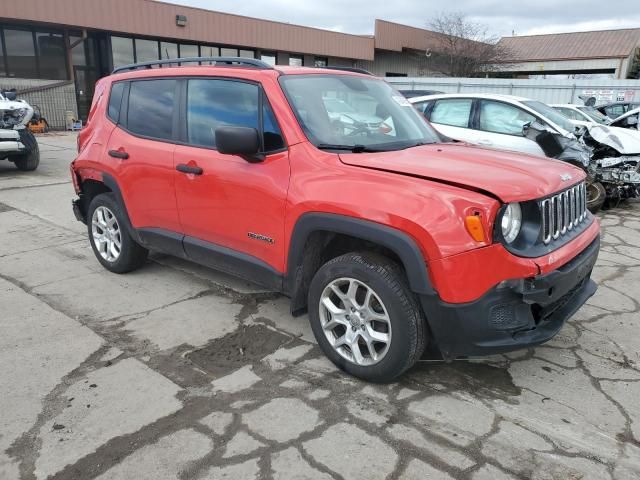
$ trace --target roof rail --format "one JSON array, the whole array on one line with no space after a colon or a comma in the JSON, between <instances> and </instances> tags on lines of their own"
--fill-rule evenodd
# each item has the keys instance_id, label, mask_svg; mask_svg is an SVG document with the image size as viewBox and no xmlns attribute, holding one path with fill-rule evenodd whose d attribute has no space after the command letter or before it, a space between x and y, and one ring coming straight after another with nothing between
<instances>
[{"instance_id":1,"label":"roof rail","mask_svg":"<svg viewBox=\"0 0 640 480\"><path fill-rule=\"evenodd\" d=\"M314 67L316 68L334 70L345 71L349 72L365 74L367 75L374 76L374 74L364 69L355 67L339 66L321 66L319 67Z\"/></svg>"},{"instance_id":2,"label":"roof rail","mask_svg":"<svg viewBox=\"0 0 640 480\"><path fill-rule=\"evenodd\" d=\"M149 69L155 66L170 65L189 63L211 62L219 66L218 64L229 66L248 67L253 67L259 69L273 69L273 67L267 63L260 60L240 57L184 57L186 58L165 59L126 65L115 68L111 74L140 69Z\"/></svg>"}]
</instances>

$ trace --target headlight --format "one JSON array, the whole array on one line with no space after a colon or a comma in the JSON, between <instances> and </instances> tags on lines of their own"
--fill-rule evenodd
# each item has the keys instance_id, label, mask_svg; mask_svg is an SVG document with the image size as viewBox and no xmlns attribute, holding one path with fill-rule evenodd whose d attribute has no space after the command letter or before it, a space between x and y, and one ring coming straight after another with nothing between
<instances>
[{"instance_id":1,"label":"headlight","mask_svg":"<svg viewBox=\"0 0 640 480\"><path fill-rule=\"evenodd\" d=\"M507 205L502 216L501 223L502 235L506 243L512 243L517 237L520 232L522 224L522 210L519 203L511 203Z\"/></svg>"}]
</instances>

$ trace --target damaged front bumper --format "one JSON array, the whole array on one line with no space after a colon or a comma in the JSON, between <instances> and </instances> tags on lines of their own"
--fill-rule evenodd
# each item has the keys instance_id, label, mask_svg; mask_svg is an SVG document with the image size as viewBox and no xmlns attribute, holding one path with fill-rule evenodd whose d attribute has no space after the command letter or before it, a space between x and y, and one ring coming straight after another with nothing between
<instances>
[{"instance_id":1,"label":"damaged front bumper","mask_svg":"<svg viewBox=\"0 0 640 480\"><path fill-rule=\"evenodd\" d=\"M600 241L598 236L594 241L572 260L554 271L531 278L503 282L475 301L463 304L451 304L432 296L421 296L421 302L437 348L445 360L452 360L458 357L498 354L544 343L557 334L564 324L596 291L597 286L590 276L598 256Z\"/></svg>"},{"instance_id":2,"label":"damaged front bumper","mask_svg":"<svg viewBox=\"0 0 640 480\"><path fill-rule=\"evenodd\" d=\"M27 147L22 143L19 131L12 129L0 129L0 158L3 158L10 154L20 154L26 152Z\"/></svg>"}]
</instances>

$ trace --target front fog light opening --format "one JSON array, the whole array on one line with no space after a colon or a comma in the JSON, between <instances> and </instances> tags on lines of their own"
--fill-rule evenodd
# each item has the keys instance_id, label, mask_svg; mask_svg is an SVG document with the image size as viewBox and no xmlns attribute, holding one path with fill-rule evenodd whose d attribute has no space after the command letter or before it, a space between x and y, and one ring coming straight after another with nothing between
<instances>
[{"instance_id":1,"label":"front fog light opening","mask_svg":"<svg viewBox=\"0 0 640 480\"><path fill-rule=\"evenodd\" d=\"M522 224L522 211L519 203L511 203L507 205L501 220L502 237L503 236L505 242L510 244L515 240L520 232Z\"/></svg>"}]
</instances>

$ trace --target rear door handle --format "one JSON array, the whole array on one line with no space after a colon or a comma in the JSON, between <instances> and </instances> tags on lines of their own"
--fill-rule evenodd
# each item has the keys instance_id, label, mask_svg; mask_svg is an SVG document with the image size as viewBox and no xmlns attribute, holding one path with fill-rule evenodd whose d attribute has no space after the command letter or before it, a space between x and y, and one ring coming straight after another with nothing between
<instances>
[{"instance_id":1,"label":"rear door handle","mask_svg":"<svg viewBox=\"0 0 640 480\"><path fill-rule=\"evenodd\" d=\"M129 154L126 152L122 150L109 150L108 154L112 157L120 159L125 160L129 158Z\"/></svg>"},{"instance_id":2,"label":"rear door handle","mask_svg":"<svg viewBox=\"0 0 640 480\"><path fill-rule=\"evenodd\" d=\"M176 170L182 173L189 174L198 175L202 175L203 173L203 169L199 167L185 164L179 164L176 166Z\"/></svg>"}]
</instances>

